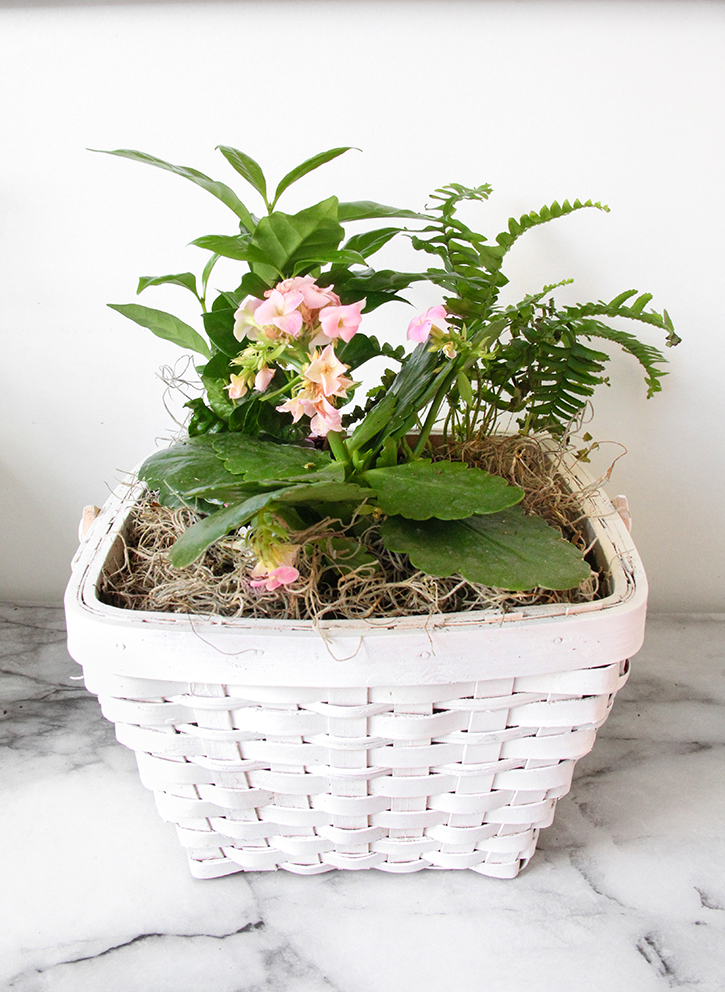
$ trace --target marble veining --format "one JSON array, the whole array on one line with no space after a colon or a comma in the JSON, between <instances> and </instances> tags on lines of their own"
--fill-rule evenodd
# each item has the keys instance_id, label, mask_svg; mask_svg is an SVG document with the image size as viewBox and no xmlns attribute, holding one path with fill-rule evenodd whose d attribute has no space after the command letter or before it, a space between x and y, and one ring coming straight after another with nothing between
<instances>
[{"instance_id":1,"label":"marble veining","mask_svg":"<svg viewBox=\"0 0 725 992\"><path fill-rule=\"evenodd\" d=\"M16 992L399 992L479 992L663 992L668 989L723 992L725 980L725 617L661 616L649 620L647 640L592 752L578 763L571 793L559 802L554 824L542 833L533 862L515 880L499 881L468 872L432 871L397 876L371 871L301 877L282 872L256 872L203 881L191 879L173 828L157 817L152 794L140 785L133 755L115 741L113 728L78 679L79 669L67 654L61 609L0 607L0 852L0 989Z\"/></svg>"}]
</instances>

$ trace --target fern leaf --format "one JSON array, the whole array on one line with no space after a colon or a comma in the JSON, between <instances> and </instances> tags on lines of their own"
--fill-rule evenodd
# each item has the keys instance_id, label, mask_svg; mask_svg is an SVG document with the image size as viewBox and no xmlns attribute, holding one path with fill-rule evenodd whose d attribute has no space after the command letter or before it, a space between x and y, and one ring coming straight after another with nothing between
<instances>
[{"instance_id":1,"label":"fern leaf","mask_svg":"<svg viewBox=\"0 0 725 992\"><path fill-rule=\"evenodd\" d=\"M626 352L636 358L645 371L645 381L648 387L647 396L649 398L662 389L660 381L667 373L659 367L667 362L663 354L657 348L642 342L629 332L612 328L598 321L582 322L578 332L589 338L594 337L604 339L616 343Z\"/></svg>"}]
</instances>

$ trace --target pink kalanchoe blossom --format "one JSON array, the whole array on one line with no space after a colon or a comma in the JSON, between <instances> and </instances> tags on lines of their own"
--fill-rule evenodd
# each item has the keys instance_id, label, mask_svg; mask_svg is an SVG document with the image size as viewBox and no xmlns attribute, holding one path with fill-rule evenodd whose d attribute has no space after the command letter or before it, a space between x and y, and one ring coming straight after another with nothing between
<instances>
[{"instance_id":1,"label":"pink kalanchoe blossom","mask_svg":"<svg viewBox=\"0 0 725 992\"><path fill-rule=\"evenodd\" d=\"M324 397L320 397L315 404L316 413L310 421L311 437L324 436L330 431L340 431L342 427L340 412Z\"/></svg>"},{"instance_id":2,"label":"pink kalanchoe blossom","mask_svg":"<svg viewBox=\"0 0 725 992\"><path fill-rule=\"evenodd\" d=\"M241 342L245 336L250 336L250 331L254 337L258 328L255 318L255 312L264 301L249 295L242 303L235 313L235 318L233 332L236 339Z\"/></svg>"},{"instance_id":3,"label":"pink kalanchoe blossom","mask_svg":"<svg viewBox=\"0 0 725 992\"><path fill-rule=\"evenodd\" d=\"M245 376L232 374L230 377L230 384L225 387L228 393L230 399L240 399L247 393L248 388Z\"/></svg>"},{"instance_id":4,"label":"pink kalanchoe blossom","mask_svg":"<svg viewBox=\"0 0 725 992\"><path fill-rule=\"evenodd\" d=\"M349 368L339 361L331 344L329 344L318 357L316 349L311 356L311 362L304 370L303 374L309 380L320 385L322 392L324 396L343 395L352 383L352 381L344 377L343 373Z\"/></svg>"},{"instance_id":5,"label":"pink kalanchoe blossom","mask_svg":"<svg viewBox=\"0 0 725 992\"><path fill-rule=\"evenodd\" d=\"M299 579L299 572L294 566L286 565L281 565L273 569L268 571L265 566L258 564L252 571L252 575L256 575L255 579L250 580L250 585L255 588L264 587L269 591L273 591L283 585L288 585Z\"/></svg>"},{"instance_id":6,"label":"pink kalanchoe blossom","mask_svg":"<svg viewBox=\"0 0 725 992\"><path fill-rule=\"evenodd\" d=\"M427 341L433 328L440 330L445 330L446 310L441 304L430 308L421 315L413 319L408 326L407 335L408 339L419 343L423 343Z\"/></svg>"},{"instance_id":7,"label":"pink kalanchoe blossom","mask_svg":"<svg viewBox=\"0 0 725 992\"><path fill-rule=\"evenodd\" d=\"M292 337L296 337L302 328L303 318L298 308L303 301L303 293L296 291L282 293L274 288L269 295L254 312L254 318L257 325L262 326L273 325Z\"/></svg>"},{"instance_id":8,"label":"pink kalanchoe blossom","mask_svg":"<svg viewBox=\"0 0 725 992\"><path fill-rule=\"evenodd\" d=\"M318 310L329 305L340 306L340 299L333 291L333 286L321 287L316 284L313 276L307 275L287 279L276 285L275 289L282 293L296 291L302 293L304 306L310 311ZM265 292L265 296L271 295L271 290Z\"/></svg>"},{"instance_id":9,"label":"pink kalanchoe blossom","mask_svg":"<svg viewBox=\"0 0 725 992\"><path fill-rule=\"evenodd\" d=\"M267 366L263 366L256 374L254 382L255 389L260 392L264 392L267 388L275 373L275 370Z\"/></svg>"},{"instance_id":10,"label":"pink kalanchoe blossom","mask_svg":"<svg viewBox=\"0 0 725 992\"><path fill-rule=\"evenodd\" d=\"M309 416L313 416L315 412L315 407L314 400L302 394L290 399L280 406L276 407L277 411L291 413L293 418L293 422L297 423L303 415Z\"/></svg>"},{"instance_id":11,"label":"pink kalanchoe blossom","mask_svg":"<svg viewBox=\"0 0 725 992\"><path fill-rule=\"evenodd\" d=\"M319 312L319 320L323 332L329 339L339 338L348 343L357 331L362 319L361 311L365 305L365 300L350 305L342 306L327 306Z\"/></svg>"}]
</instances>

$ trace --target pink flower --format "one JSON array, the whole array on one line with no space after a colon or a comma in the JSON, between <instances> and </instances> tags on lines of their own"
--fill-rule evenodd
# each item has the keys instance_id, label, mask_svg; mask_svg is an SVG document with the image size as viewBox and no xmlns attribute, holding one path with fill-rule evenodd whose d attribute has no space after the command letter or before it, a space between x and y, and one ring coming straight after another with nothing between
<instances>
[{"instance_id":1,"label":"pink flower","mask_svg":"<svg viewBox=\"0 0 725 992\"><path fill-rule=\"evenodd\" d=\"M298 335L303 323L303 317L297 308L303 301L303 293L295 291L282 293L274 288L267 299L262 302L260 306L255 309L254 316L255 321L258 326L274 325L282 331L294 337Z\"/></svg>"},{"instance_id":2,"label":"pink flower","mask_svg":"<svg viewBox=\"0 0 725 992\"><path fill-rule=\"evenodd\" d=\"M256 331L257 325L255 318L255 312L264 301L249 295L242 303L235 313L235 319L233 331L235 337L239 342L252 331Z\"/></svg>"},{"instance_id":3,"label":"pink flower","mask_svg":"<svg viewBox=\"0 0 725 992\"><path fill-rule=\"evenodd\" d=\"M230 384L225 387L228 392L230 399L240 399L247 393L248 389L247 382L245 376L232 374L230 377Z\"/></svg>"},{"instance_id":4,"label":"pink flower","mask_svg":"<svg viewBox=\"0 0 725 992\"><path fill-rule=\"evenodd\" d=\"M332 291L332 287L318 287L312 275L291 278L278 283L275 289L283 294L294 291L302 293L304 306L309 310L318 310L331 304L339 306L340 302L339 297ZM265 295L269 296L272 291L268 291Z\"/></svg>"},{"instance_id":5,"label":"pink flower","mask_svg":"<svg viewBox=\"0 0 725 992\"><path fill-rule=\"evenodd\" d=\"M315 409L314 401L303 394L300 395L287 401L275 409L280 412L287 412L292 414L294 423L299 421L303 415L313 416Z\"/></svg>"},{"instance_id":6,"label":"pink flower","mask_svg":"<svg viewBox=\"0 0 725 992\"><path fill-rule=\"evenodd\" d=\"M314 406L316 412L310 422L311 436L324 436L330 431L340 431L342 427L341 416L338 410L324 397L320 397Z\"/></svg>"},{"instance_id":7,"label":"pink flower","mask_svg":"<svg viewBox=\"0 0 725 992\"><path fill-rule=\"evenodd\" d=\"M250 581L250 585L255 588L264 587L269 591L273 591L282 585L288 585L299 579L299 572L294 566L286 565L282 565L270 570L260 563L251 572L257 577Z\"/></svg>"},{"instance_id":8,"label":"pink flower","mask_svg":"<svg viewBox=\"0 0 725 992\"><path fill-rule=\"evenodd\" d=\"M264 392L267 388L275 373L275 370L264 365L256 374L254 382L255 389L260 392Z\"/></svg>"},{"instance_id":9,"label":"pink flower","mask_svg":"<svg viewBox=\"0 0 725 992\"><path fill-rule=\"evenodd\" d=\"M436 327L439 330L445 330L446 310L441 304L430 308L423 314L411 321L408 327L407 334L408 339L420 343L426 342L430 335L432 328Z\"/></svg>"},{"instance_id":10,"label":"pink flower","mask_svg":"<svg viewBox=\"0 0 725 992\"><path fill-rule=\"evenodd\" d=\"M353 304L344 306L327 306L319 312L319 318L322 330L327 337L332 339L340 337L346 342L350 341L357 331L362 319L361 311L365 304L365 300Z\"/></svg>"},{"instance_id":11,"label":"pink flower","mask_svg":"<svg viewBox=\"0 0 725 992\"><path fill-rule=\"evenodd\" d=\"M340 362L335 353L333 346L329 344L318 357L316 349L311 356L312 360L303 373L307 379L320 385L324 396L343 395L352 383L342 375L348 367Z\"/></svg>"}]
</instances>

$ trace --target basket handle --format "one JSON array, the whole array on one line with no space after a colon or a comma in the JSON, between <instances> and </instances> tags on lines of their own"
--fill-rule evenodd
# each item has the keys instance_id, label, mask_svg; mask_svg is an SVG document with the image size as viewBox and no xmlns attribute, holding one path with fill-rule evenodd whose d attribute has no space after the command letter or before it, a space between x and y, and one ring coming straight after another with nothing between
<instances>
[{"instance_id":1,"label":"basket handle","mask_svg":"<svg viewBox=\"0 0 725 992\"><path fill-rule=\"evenodd\" d=\"M83 541L90 527L100 512L100 508L94 505L88 505L84 507L81 519L79 523L78 532L78 537L79 541Z\"/></svg>"},{"instance_id":2,"label":"basket handle","mask_svg":"<svg viewBox=\"0 0 725 992\"><path fill-rule=\"evenodd\" d=\"M621 494L613 497L612 504L617 511L629 533L632 531L632 518L627 497Z\"/></svg>"}]
</instances>

